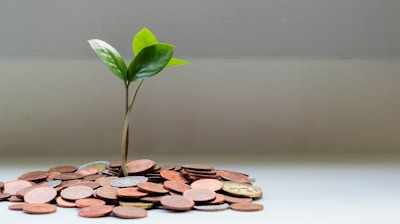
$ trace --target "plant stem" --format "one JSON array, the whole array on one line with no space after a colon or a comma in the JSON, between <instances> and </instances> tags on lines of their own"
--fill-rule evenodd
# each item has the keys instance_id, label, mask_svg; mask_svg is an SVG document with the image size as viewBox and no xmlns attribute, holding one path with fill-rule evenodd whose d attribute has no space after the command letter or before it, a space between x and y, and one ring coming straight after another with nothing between
<instances>
[{"instance_id":1,"label":"plant stem","mask_svg":"<svg viewBox=\"0 0 400 224\"><path fill-rule=\"evenodd\" d=\"M122 154L121 168L124 176L128 176L128 173L126 169L126 164L128 152L128 144L126 143L130 142L126 139L129 139L129 123L130 117L132 112L136 97L144 80L140 80L128 105L125 117L125 120L122 133L122 144L121 148Z\"/></svg>"}]
</instances>

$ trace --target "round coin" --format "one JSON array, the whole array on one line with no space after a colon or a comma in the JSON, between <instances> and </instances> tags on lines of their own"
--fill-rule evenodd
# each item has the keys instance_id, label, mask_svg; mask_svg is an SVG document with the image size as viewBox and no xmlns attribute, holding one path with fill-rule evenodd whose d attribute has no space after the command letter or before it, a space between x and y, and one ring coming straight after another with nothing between
<instances>
[{"instance_id":1,"label":"round coin","mask_svg":"<svg viewBox=\"0 0 400 224\"><path fill-rule=\"evenodd\" d=\"M262 196L262 192L261 188L254 186L250 184L241 183L229 181L225 181L227 182L223 182L223 191L227 192L227 193L238 196L254 198L259 198Z\"/></svg>"},{"instance_id":2,"label":"round coin","mask_svg":"<svg viewBox=\"0 0 400 224\"><path fill-rule=\"evenodd\" d=\"M180 182L176 181L172 181L168 180L163 182L164 186L164 187L170 190L177 192L182 193L192 188L191 187L191 186L187 184Z\"/></svg>"},{"instance_id":3,"label":"round coin","mask_svg":"<svg viewBox=\"0 0 400 224\"><path fill-rule=\"evenodd\" d=\"M93 161L95 162L90 162L83 165L79 167L79 170L83 170L89 168L94 168L99 172L106 168L110 163L111 162L105 161Z\"/></svg>"},{"instance_id":4,"label":"round coin","mask_svg":"<svg viewBox=\"0 0 400 224\"><path fill-rule=\"evenodd\" d=\"M145 209L133 206L115 206L112 211L115 216L122 218L130 219L139 218L143 218L147 216L147 212Z\"/></svg>"},{"instance_id":5,"label":"round coin","mask_svg":"<svg viewBox=\"0 0 400 224\"><path fill-rule=\"evenodd\" d=\"M250 183L250 178L247 176L243 174L235 172L230 171L218 170L217 172L220 177L225 180L230 181L242 183Z\"/></svg>"},{"instance_id":6,"label":"round coin","mask_svg":"<svg viewBox=\"0 0 400 224\"><path fill-rule=\"evenodd\" d=\"M198 164L192 164L190 165L182 165L182 167L186 169L201 170L214 170L214 167L213 166Z\"/></svg>"},{"instance_id":7,"label":"round coin","mask_svg":"<svg viewBox=\"0 0 400 224\"><path fill-rule=\"evenodd\" d=\"M14 210L19 211L23 210L23 205L24 207L25 203L18 203L14 204L10 204L8 207L9 210Z\"/></svg>"},{"instance_id":8,"label":"round coin","mask_svg":"<svg viewBox=\"0 0 400 224\"><path fill-rule=\"evenodd\" d=\"M81 208L79 209L78 214L79 216L84 217L91 218L102 217L107 215L112 212L113 206L107 205L101 205L99 206L92 206Z\"/></svg>"},{"instance_id":9,"label":"round coin","mask_svg":"<svg viewBox=\"0 0 400 224\"><path fill-rule=\"evenodd\" d=\"M110 183L114 180L118 179L118 177L117 177L111 176L113 177L101 177L95 180L95 183L96 181L99 185L104 187L105 186L111 186Z\"/></svg>"},{"instance_id":10,"label":"round coin","mask_svg":"<svg viewBox=\"0 0 400 224\"><path fill-rule=\"evenodd\" d=\"M86 198L92 196L94 191L93 190L93 189L87 186L81 186L77 185L75 186L71 186L61 191L60 195L65 199L68 200L77 200L82 198Z\"/></svg>"},{"instance_id":11,"label":"round coin","mask_svg":"<svg viewBox=\"0 0 400 224\"><path fill-rule=\"evenodd\" d=\"M253 201L253 199L248 197L235 197L227 195L221 195L223 196L225 201L231 204L234 203L249 203Z\"/></svg>"},{"instance_id":12,"label":"round coin","mask_svg":"<svg viewBox=\"0 0 400 224\"><path fill-rule=\"evenodd\" d=\"M87 169L83 169L75 171L75 173L81 174L82 176L83 177L96 174L98 173L98 170L95 168L85 168Z\"/></svg>"},{"instance_id":13,"label":"round coin","mask_svg":"<svg viewBox=\"0 0 400 224\"><path fill-rule=\"evenodd\" d=\"M138 160L134 160L127 163L126 166L128 173L133 174L137 173L141 173L149 170L155 167L155 162L151 160L147 159L140 159Z\"/></svg>"},{"instance_id":14,"label":"round coin","mask_svg":"<svg viewBox=\"0 0 400 224\"><path fill-rule=\"evenodd\" d=\"M54 188L46 186L41 186L43 187L38 187L26 193L24 197L24 201L29 204L36 203L47 203L51 201L57 196L57 192Z\"/></svg>"},{"instance_id":15,"label":"round coin","mask_svg":"<svg viewBox=\"0 0 400 224\"><path fill-rule=\"evenodd\" d=\"M216 194L214 191L206 189L192 189L185 191L183 194L183 196L192 200L196 202L202 202L214 200L216 198Z\"/></svg>"},{"instance_id":16,"label":"round coin","mask_svg":"<svg viewBox=\"0 0 400 224\"><path fill-rule=\"evenodd\" d=\"M56 212L57 209L55 205L43 203L36 203L32 204L24 204L23 209L24 212L31 214L47 214Z\"/></svg>"},{"instance_id":17,"label":"round coin","mask_svg":"<svg viewBox=\"0 0 400 224\"><path fill-rule=\"evenodd\" d=\"M127 187L129 188L124 188L118 189L117 194L118 197L125 198L138 198L142 197L147 196L148 193L140 191L139 190L137 187Z\"/></svg>"},{"instance_id":18,"label":"round coin","mask_svg":"<svg viewBox=\"0 0 400 224\"><path fill-rule=\"evenodd\" d=\"M34 185L30 182L25 180L12 180L14 181L9 181L4 184L4 188L3 193L8 193L12 195L16 195L17 192L22 189L26 187L28 187Z\"/></svg>"},{"instance_id":19,"label":"round coin","mask_svg":"<svg viewBox=\"0 0 400 224\"><path fill-rule=\"evenodd\" d=\"M138 185L139 190L146 192L158 194L165 194L169 192L169 190L165 189L163 185L161 184L149 182L141 182L143 183L138 183L137 187Z\"/></svg>"},{"instance_id":20,"label":"round coin","mask_svg":"<svg viewBox=\"0 0 400 224\"><path fill-rule=\"evenodd\" d=\"M179 195L176 195L172 196L166 196L162 197L160 201L161 205L165 207L167 209L180 211L184 211L192 209L194 205L194 201L188 198Z\"/></svg>"},{"instance_id":21,"label":"round coin","mask_svg":"<svg viewBox=\"0 0 400 224\"><path fill-rule=\"evenodd\" d=\"M93 198L83 198L75 201L76 206L80 208L91 206L97 206L104 205L107 203L104 201L99 199Z\"/></svg>"},{"instance_id":22,"label":"round coin","mask_svg":"<svg viewBox=\"0 0 400 224\"><path fill-rule=\"evenodd\" d=\"M118 187L120 188L127 187L132 187L137 186L138 183L143 182L147 182L148 180L148 178L143 176L128 176L124 177L121 177L110 182L110 185L114 187Z\"/></svg>"},{"instance_id":23,"label":"round coin","mask_svg":"<svg viewBox=\"0 0 400 224\"><path fill-rule=\"evenodd\" d=\"M0 201L7 200L11 195L12 194L6 193L0 193Z\"/></svg>"},{"instance_id":24,"label":"round coin","mask_svg":"<svg viewBox=\"0 0 400 224\"><path fill-rule=\"evenodd\" d=\"M70 173L75 172L78 168L76 166L70 165L61 165L63 166L58 166L50 168L48 171L49 172L55 172L66 173Z\"/></svg>"},{"instance_id":25,"label":"round coin","mask_svg":"<svg viewBox=\"0 0 400 224\"><path fill-rule=\"evenodd\" d=\"M180 172L168 170L164 170L160 172L161 177L167 180L171 180L180 182L184 183L188 183L189 182Z\"/></svg>"},{"instance_id":26,"label":"round coin","mask_svg":"<svg viewBox=\"0 0 400 224\"><path fill-rule=\"evenodd\" d=\"M230 208L234 210L241 211L259 211L263 210L263 205L254 203L234 203L230 205Z\"/></svg>"},{"instance_id":27,"label":"round coin","mask_svg":"<svg viewBox=\"0 0 400 224\"><path fill-rule=\"evenodd\" d=\"M47 186L55 188L55 187L59 186L62 182L61 180L54 180L46 182L45 182L40 185L45 186Z\"/></svg>"},{"instance_id":28,"label":"round coin","mask_svg":"<svg viewBox=\"0 0 400 224\"><path fill-rule=\"evenodd\" d=\"M48 176L48 172L46 171L32 171L27 173L26 173L20 176L18 179L23 180L31 181L35 181L44 179Z\"/></svg>"},{"instance_id":29,"label":"round coin","mask_svg":"<svg viewBox=\"0 0 400 224\"><path fill-rule=\"evenodd\" d=\"M102 199L111 200L116 200L117 198L117 193L119 189L120 188L108 186L103 186L105 187L101 187L97 189L96 189L95 193L96 197L98 197Z\"/></svg>"},{"instance_id":30,"label":"round coin","mask_svg":"<svg viewBox=\"0 0 400 224\"><path fill-rule=\"evenodd\" d=\"M62 181L68 180L72 180L79 179L83 177L82 174L74 173L62 173L56 176L54 176L54 179L59 180L64 180Z\"/></svg>"},{"instance_id":31,"label":"round coin","mask_svg":"<svg viewBox=\"0 0 400 224\"><path fill-rule=\"evenodd\" d=\"M222 189L223 185L221 181L214 179L202 179L195 181L191 184L191 188L194 189L208 189L213 191L217 191Z\"/></svg>"},{"instance_id":32,"label":"round coin","mask_svg":"<svg viewBox=\"0 0 400 224\"><path fill-rule=\"evenodd\" d=\"M204 211L218 211L225 210L229 208L229 204L225 203L221 204L215 205L196 205L195 204L194 209Z\"/></svg>"},{"instance_id":33,"label":"round coin","mask_svg":"<svg viewBox=\"0 0 400 224\"><path fill-rule=\"evenodd\" d=\"M59 195L56 199L56 202L59 207L69 208L73 208L76 207L76 203L74 202L68 201L64 199L60 196Z\"/></svg>"}]
</instances>

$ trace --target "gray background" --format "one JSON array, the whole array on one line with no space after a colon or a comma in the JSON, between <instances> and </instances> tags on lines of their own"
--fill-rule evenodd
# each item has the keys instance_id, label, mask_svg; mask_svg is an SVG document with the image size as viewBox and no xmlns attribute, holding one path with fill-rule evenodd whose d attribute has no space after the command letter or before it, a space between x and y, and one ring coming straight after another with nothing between
<instances>
[{"instance_id":1,"label":"gray background","mask_svg":"<svg viewBox=\"0 0 400 224\"><path fill-rule=\"evenodd\" d=\"M302 0L238 1L234 0L206 1L110 1L96 0L78 1L30 0L10 1L0 0L0 153L20 155L103 153L119 153L121 131L123 120L123 84L107 70L87 44L86 39L97 38L107 41L120 51L129 61L132 57L131 42L134 34L144 26L153 31L161 42L168 42L176 45L175 57L188 59L192 63L186 66L166 69L162 74L146 81L139 96L131 131L134 153L180 153L275 152L282 153L324 152L399 152L400 148L400 90L397 85L400 81L400 0Z\"/></svg>"}]
</instances>

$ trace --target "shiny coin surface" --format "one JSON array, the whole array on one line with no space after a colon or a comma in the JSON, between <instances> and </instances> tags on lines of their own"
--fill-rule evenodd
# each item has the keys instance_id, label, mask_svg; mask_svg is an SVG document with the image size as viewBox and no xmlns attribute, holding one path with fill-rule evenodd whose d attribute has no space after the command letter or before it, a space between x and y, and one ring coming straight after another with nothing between
<instances>
[{"instance_id":1,"label":"shiny coin surface","mask_svg":"<svg viewBox=\"0 0 400 224\"><path fill-rule=\"evenodd\" d=\"M163 182L164 186L164 187L172 191L182 193L192 188L191 187L191 186L187 184L180 182L176 181L172 181L168 180Z\"/></svg>"},{"instance_id":2,"label":"shiny coin surface","mask_svg":"<svg viewBox=\"0 0 400 224\"><path fill-rule=\"evenodd\" d=\"M91 218L102 217L108 215L112 210L114 206L106 205L101 205L99 206L92 206L86 207L79 209L78 214L79 216L84 217Z\"/></svg>"},{"instance_id":3,"label":"shiny coin surface","mask_svg":"<svg viewBox=\"0 0 400 224\"><path fill-rule=\"evenodd\" d=\"M238 196L254 198L259 198L262 196L262 192L261 188L254 186L250 184L240 183L236 182L226 181L227 182L223 182L223 191L227 192L227 193Z\"/></svg>"},{"instance_id":4,"label":"shiny coin surface","mask_svg":"<svg viewBox=\"0 0 400 224\"><path fill-rule=\"evenodd\" d=\"M259 211L263 210L263 205L254 203L234 203L230 205L230 208L234 210L241 211Z\"/></svg>"},{"instance_id":5,"label":"shiny coin surface","mask_svg":"<svg viewBox=\"0 0 400 224\"><path fill-rule=\"evenodd\" d=\"M192 200L196 202L202 202L214 200L216 196L216 194L214 191L206 189L192 189L185 191L183 194L183 196Z\"/></svg>"},{"instance_id":6,"label":"shiny coin surface","mask_svg":"<svg viewBox=\"0 0 400 224\"><path fill-rule=\"evenodd\" d=\"M164 170L160 172L161 177L167 180L178 181L178 182L187 183L190 181L182 175L180 172L168 170Z\"/></svg>"},{"instance_id":7,"label":"shiny coin surface","mask_svg":"<svg viewBox=\"0 0 400 224\"><path fill-rule=\"evenodd\" d=\"M139 218L143 218L147 216L147 212L145 209L137 207L131 206L115 206L112 211L114 215L121 218L132 219Z\"/></svg>"},{"instance_id":8,"label":"shiny coin surface","mask_svg":"<svg viewBox=\"0 0 400 224\"><path fill-rule=\"evenodd\" d=\"M167 209L180 211L184 211L192 209L194 205L194 201L188 198L179 195L175 195L173 196L166 196L162 197L160 201L161 205Z\"/></svg>"},{"instance_id":9,"label":"shiny coin surface","mask_svg":"<svg viewBox=\"0 0 400 224\"><path fill-rule=\"evenodd\" d=\"M221 204L215 205L196 205L195 204L194 209L204 211L218 211L225 210L229 208L229 204L225 203Z\"/></svg>"},{"instance_id":10,"label":"shiny coin surface","mask_svg":"<svg viewBox=\"0 0 400 224\"><path fill-rule=\"evenodd\" d=\"M128 187L132 187L137 186L138 183L143 182L147 182L148 180L148 178L143 176L127 176L125 177L121 177L110 182L110 185L114 187L120 187L118 188Z\"/></svg>"},{"instance_id":11,"label":"shiny coin surface","mask_svg":"<svg viewBox=\"0 0 400 224\"><path fill-rule=\"evenodd\" d=\"M79 170L81 170L89 168L94 168L99 172L106 168L110 163L111 162L105 161L93 161L95 162L90 162L83 165L79 167Z\"/></svg>"},{"instance_id":12,"label":"shiny coin surface","mask_svg":"<svg viewBox=\"0 0 400 224\"><path fill-rule=\"evenodd\" d=\"M163 184L154 183L150 182L141 182L143 183L138 183L138 185L137 185L140 191L141 191L158 194L165 194L169 192L170 191L165 188L164 188Z\"/></svg>"},{"instance_id":13,"label":"shiny coin surface","mask_svg":"<svg viewBox=\"0 0 400 224\"><path fill-rule=\"evenodd\" d=\"M82 198L86 198L92 196L94 191L93 190L93 189L87 186L81 186L77 185L75 186L71 186L61 191L60 195L65 199L68 200L77 200Z\"/></svg>"},{"instance_id":14,"label":"shiny coin surface","mask_svg":"<svg viewBox=\"0 0 400 224\"><path fill-rule=\"evenodd\" d=\"M25 194L24 199L25 202L30 204L35 203L47 203L51 201L57 196L57 192L54 188L46 186L41 186L43 187L38 187L30 191Z\"/></svg>"},{"instance_id":15,"label":"shiny coin surface","mask_svg":"<svg viewBox=\"0 0 400 224\"><path fill-rule=\"evenodd\" d=\"M191 184L191 188L194 189L208 189L213 191L217 191L222 189L223 185L224 184L220 181L215 179L201 179L196 181L195 181Z\"/></svg>"},{"instance_id":16,"label":"shiny coin surface","mask_svg":"<svg viewBox=\"0 0 400 224\"><path fill-rule=\"evenodd\" d=\"M48 214L56 212L57 209L55 205L42 203L36 203L32 204L24 204L23 209L24 212L31 214Z\"/></svg>"}]
</instances>

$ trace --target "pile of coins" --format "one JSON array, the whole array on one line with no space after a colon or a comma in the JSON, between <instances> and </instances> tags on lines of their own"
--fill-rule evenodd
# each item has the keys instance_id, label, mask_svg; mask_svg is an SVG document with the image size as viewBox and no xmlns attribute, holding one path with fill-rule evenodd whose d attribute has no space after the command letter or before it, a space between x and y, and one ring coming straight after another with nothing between
<instances>
[{"instance_id":1,"label":"pile of coins","mask_svg":"<svg viewBox=\"0 0 400 224\"><path fill-rule=\"evenodd\" d=\"M96 161L78 167L71 165L66 165L53 167L46 171L33 171L23 174L16 180L0 182L0 201L8 201L13 203L9 205L9 210L18 210L30 214L46 214L56 212L57 207L72 208L78 209L78 215L82 217L93 217L112 216L129 219L147 217L147 209L165 209L179 211L197 210L208 211L217 211L229 209L240 211L258 211L263 210L263 205L252 202L262 197L262 190L251 183L255 181L245 174L226 170L216 170L213 166L205 165L171 165L159 166L154 161L147 159L129 160L126 165L129 176L121 177L121 162Z\"/></svg>"}]
</instances>

